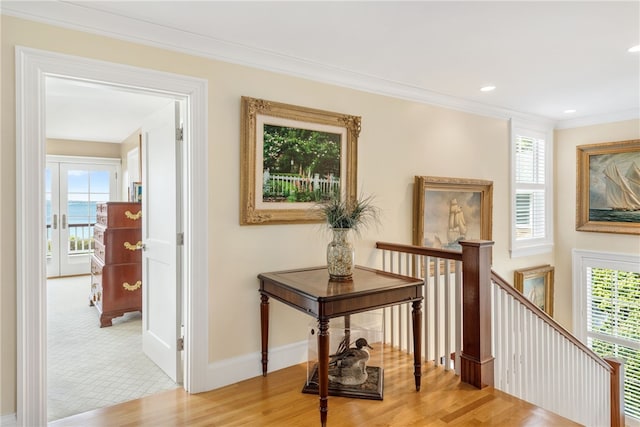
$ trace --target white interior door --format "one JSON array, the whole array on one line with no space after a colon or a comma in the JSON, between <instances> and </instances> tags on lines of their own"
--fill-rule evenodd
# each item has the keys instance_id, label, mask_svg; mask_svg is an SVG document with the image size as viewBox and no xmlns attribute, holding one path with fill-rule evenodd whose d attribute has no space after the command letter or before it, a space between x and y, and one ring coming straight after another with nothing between
<instances>
[{"instance_id":1,"label":"white interior door","mask_svg":"<svg viewBox=\"0 0 640 427\"><path fill-rule=\"evenodd\" d=\"M179 105L172 101L169 105L146 120L142 126L143 138L142 156L143 186L142 218L143 250L142 258L143 302L143 351L150 358L171 378L178 383L182 382L182 374L180 352L177 341L180 337L181 321L180 312L181 302L180 255L177 243L178 235L182 230L179 208L180 171L179 167L181 150L176 137L179 121Z\"/></svg>"}]
</instances>

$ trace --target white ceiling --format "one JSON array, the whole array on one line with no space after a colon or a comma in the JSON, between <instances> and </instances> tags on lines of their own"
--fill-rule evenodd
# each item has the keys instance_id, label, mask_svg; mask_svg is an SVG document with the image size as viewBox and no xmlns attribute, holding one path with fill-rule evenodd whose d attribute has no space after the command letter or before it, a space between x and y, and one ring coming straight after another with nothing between
<instances>
[{"instance_id":1,"label":"white ceiling","mask_svg":"<svg viewBox=\"0 0 640 427\"><path fill-rule=\"evenodd\" d=\"M312 2L306 1L271 2L171 1L107 2L79 1L16 2L2 0L2 13L96 33L353 88L492 116L543 119L559 128L640 117L640 53L628 53L628 48L640 44L640 1L560 2L413 1L409 2L373 1ZM74 117L76 123L80 113L91 114L91 108L86 104ZM494 85L497 89L486 93L479 90L484 85ZM99 111L100 117L108 117L104 111ZM62 122L64 114L54 120Z\"/></svg>"},{"instance_id":2,"label":"white ceiling","mask_svg":"<svg viewBox=\"0 0 640 427\"><path fill-rule=\"evenodd\" d=\"M122 142L141 127L143 119L167 105L172 99L93 83L54 77L47 77L45 81L46 93L46 136L50 139L61 139L118 143Z\"/></svg>"}]
</instances>

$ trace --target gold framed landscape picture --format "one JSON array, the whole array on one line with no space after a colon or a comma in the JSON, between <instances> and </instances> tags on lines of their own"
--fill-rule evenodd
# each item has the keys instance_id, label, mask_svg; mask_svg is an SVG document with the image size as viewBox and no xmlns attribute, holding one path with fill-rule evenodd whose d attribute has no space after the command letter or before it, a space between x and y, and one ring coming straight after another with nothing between
<instances>
[{"instance_id":1,"label":"gold framed landscape picture","mask_svg":"<svg viewBox=\"0 0 640 427\"><path fill-rule=\"evenodd\" d=\"M602 232L628 234L640 234L640 140L627 140L629 141L611 142L577 146L576 230L581 231Z\"/></svg>"},{"instance_id":2,"label":"gold framed landscape picture","mask_svg":"<svg viewBox=\"0 0 640 427\"><path fill-rule=\"evenodd\" d=\"M240 225L307 223L321 222L320 211L313 208L337 195L343 200L352 200L356 198L357 156L357 144L361 123L361 117L297 106L248 97L241 97L241 132Z\"/></svg>"},{"instance_id":3,"label":"gold framed landscape picture","mask_svg":"<svg viewBox=\"0 0 640 427\"><path fill-rule=\"evenodd\" d=\"M547 265L541 266L521 269L514 271L514 286L519 291L530 301L553 318L554 300L554 267Z\"/></svg>"}]
</instances>

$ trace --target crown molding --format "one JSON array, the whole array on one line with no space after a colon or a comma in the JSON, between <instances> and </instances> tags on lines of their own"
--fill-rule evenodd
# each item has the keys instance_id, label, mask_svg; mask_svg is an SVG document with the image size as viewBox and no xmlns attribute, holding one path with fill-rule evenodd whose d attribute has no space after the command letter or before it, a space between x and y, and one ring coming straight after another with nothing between
<instances>
[{"instance_id":1,"label":"crown molding","mask_svg":"<svg viewBox=\"0 0 640 427\"><path fill-rule=\"evenodd\" d=\"M377 77L270 51L210 37L206 37L184 30L169 27L95 9L81 2L73 3L56 1L38 2L36 8L27 2L4 1L0 5L2 14L8 15L61 27L174 51L200 57L231 63L362 91L499 119L513 118L537 123L550 128L567 128L611 121L625 120L611 115L559 121L545 117L468 100ZM640 112L636 112L636 117L640 117Z\"/></svg>"},{"instance_id":2,"label":"crown molding","mask_svg":"<svg viewBox=\"0 0 640 427\"><path fill-rule=\"evenodd\" d=\"M556 122L555 129L565 129L582 127L594 125L624 121L638 119L640 119L640 106L639 108L595 116L590 116L560 121Z\"/></svg>"}]
</instances>

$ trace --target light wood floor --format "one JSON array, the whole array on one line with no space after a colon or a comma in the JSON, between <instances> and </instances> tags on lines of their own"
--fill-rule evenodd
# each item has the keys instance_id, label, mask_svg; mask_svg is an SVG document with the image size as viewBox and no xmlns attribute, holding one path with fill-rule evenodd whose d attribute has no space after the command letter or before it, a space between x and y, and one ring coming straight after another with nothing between
<instances>
[{"instance_id":1,"label":"light wood floor","mask_svg":"<svg viewBox=\"0 0 640 427\"><path fill-rule=\"evenodd\" d=\"M478 390L459 381L452 373L430 365L423 366L422 390L416 393L413 378L412 357L395 350L386 349L384 356L384 401L379 401L338 397L329 397L328 427L377 426L546 426L572 426L579 425L491 388ZM135 427L142 426L158 427L173 426L319 426L318 398L314 395L300 393L306 376L306 363L270 373L265 377L258 377L209 392L190 395L179 389L109 407L88 412L50 423L49 427L72 426L93 427L108 426Z\"/></svg>"}]
</instances>

